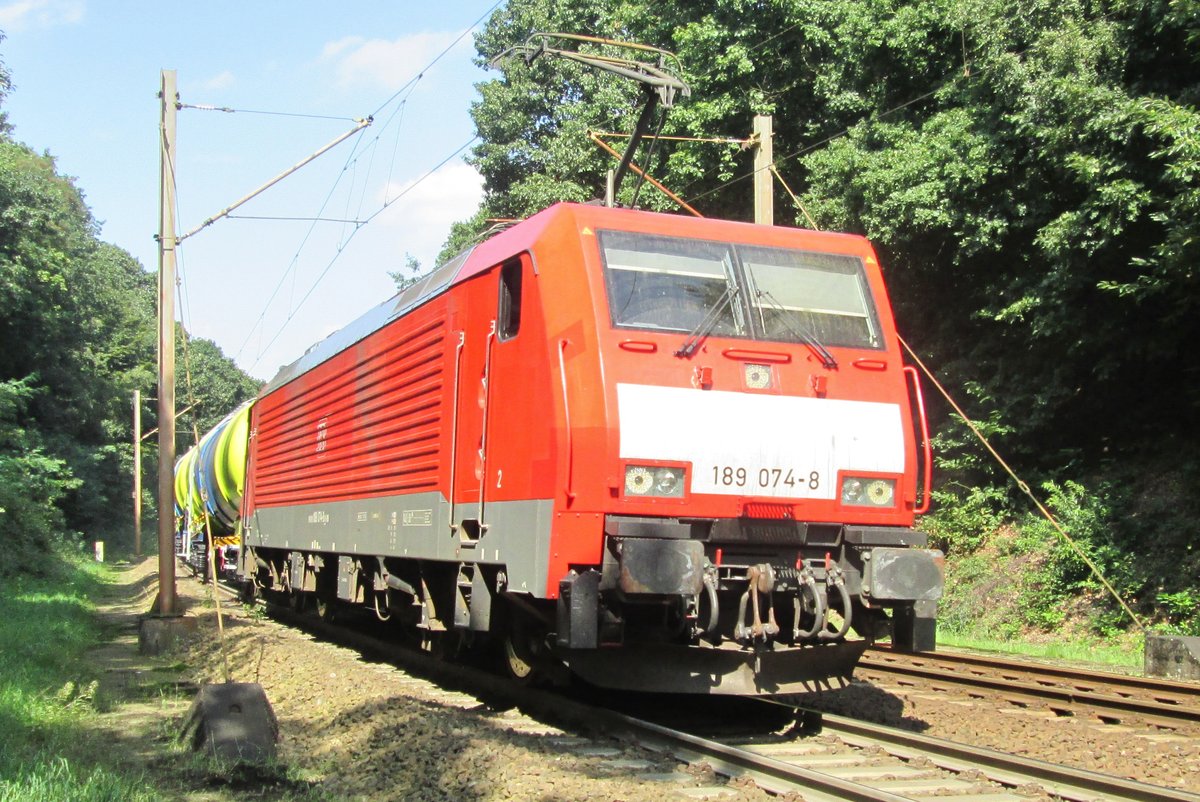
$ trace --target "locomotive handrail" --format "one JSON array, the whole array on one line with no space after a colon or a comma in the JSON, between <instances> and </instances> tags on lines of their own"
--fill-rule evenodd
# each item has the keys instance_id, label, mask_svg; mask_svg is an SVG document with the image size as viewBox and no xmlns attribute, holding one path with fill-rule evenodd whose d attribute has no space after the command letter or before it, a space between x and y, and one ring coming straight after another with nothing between
<instances>
[{"instance_id":1,"label":"locomotive handrail","mask_svg":"<svg viewBox=\"0 0 1200 802\"><path fill-rule=\"evenodd\" d=\"M485 490L488 482L487 469L488 432L489 424L492 351L497 331L497 320L493 319L486 337L484 374L483 379L483 397L482 428L479 451L481 476L480 481L478 509L478 517L479 535L481 536L487 527L485 520Z\"/></svg>"},{"instance_id":2,"label":"locomotive handrail","mask_svg":"<svg viewBox=\"0 0 1200 802\"><path fill-rule=\"evenodd\" d=\"M449 490L449 525L451 532L457 532L457 526L454 519L455 515L456 473L457 469L458 413L460 394L461 357L465 343L465 331L459 331L455 355L454 385L452 407Z\"/></svg>"},{"instance_id":3,"label":"locomotive handrail","mask_svg":"<svg viewBox=\"0 0 1200 802\"><path fill-rule=\"evenodd\" d=\"M558 356L566 429L567 455L566 497L569 502L574 500L575 496L573 489L573 431L570 418L569 401L564 356L565 350L570 343L568 339L564 338L559 341Z\"/></svg>"},{"instance_id":4,"label":"locomotive handrail","mask_svg":"<svg viewBox=\"0 0 1200 802\"><path fill-rule=\"evenodd\" d=\"M904 366L903 371L907 377L911 378L916 400L922 437L923 466L922 499L921 503L913 512L918 515L925 514L929 510L931 499L932 477L932 449L929 437L928 427L919 375L913 366Z\"/></svg>"}]
</instances>

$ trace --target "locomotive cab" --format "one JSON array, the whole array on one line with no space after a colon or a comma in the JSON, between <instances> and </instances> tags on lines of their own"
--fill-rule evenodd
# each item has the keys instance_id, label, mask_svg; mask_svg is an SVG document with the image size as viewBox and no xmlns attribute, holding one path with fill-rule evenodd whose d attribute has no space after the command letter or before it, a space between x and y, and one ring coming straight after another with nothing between
<instances>
[{"instance_id":1,"label":"locomotive cab","mask_svg":"<svg viewBox=\"0 0 1200 802\"><path fill-rule=\"evenodd\" d=\"M926 549L926 535L911 528L929 466L918 464L919 419L911 411L910 390L876 258L863 238L613 211L580 210L579 228L599 345L590 368L605 379L604 442L591 445L608 460L590 460L578 482L604 491L590 501L603 511L603 551L599 566L576 566L559 582L555 642L576 672L612 685L612 646L635 644L656 664L682 666L689 660L670 646L700 646L710 672L694 684L729 684L741 692L762 692L780 680L763 661L779 663L789 682L847 675L868 642L890 635L899 648L934 649L936 605L942 588L941 553ZM748 655L755 655L757 671L746 671ZM647 687L642 676L627 687Z\"/></svg>"}]
</instances>

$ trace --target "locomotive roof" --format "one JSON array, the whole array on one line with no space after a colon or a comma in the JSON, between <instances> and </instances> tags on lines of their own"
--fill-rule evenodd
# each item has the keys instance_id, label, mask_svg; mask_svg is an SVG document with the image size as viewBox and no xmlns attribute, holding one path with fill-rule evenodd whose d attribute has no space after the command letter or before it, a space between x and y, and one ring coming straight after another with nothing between
<instances>
[{"instance_id":1,"label":"locomotive roof","mask_svg":"<svg viewBox=\"0 0 1200 802\"><path fill-rule=\"evenodd\" d=\"M279 388L369 336L389 323L440 294L450 287L482 272L529 247L549 227L564 217L586 216L592 224L605 223L617 228L641 228L652 221L659 227L665 218L680 229L704 226L706 237L736 239L761 237L771 229L755 224L606 207L588 204L558 203L516 224L478 245L461 252L389 299L309 348L299 359L281 368L259 393L260 398ZM844 249L848 240L862 241L863 237L839 233L806 231L806 234L827 244L840 240ZM788 229L792 236L797 229Z\"/></svg>"}]
</instances>

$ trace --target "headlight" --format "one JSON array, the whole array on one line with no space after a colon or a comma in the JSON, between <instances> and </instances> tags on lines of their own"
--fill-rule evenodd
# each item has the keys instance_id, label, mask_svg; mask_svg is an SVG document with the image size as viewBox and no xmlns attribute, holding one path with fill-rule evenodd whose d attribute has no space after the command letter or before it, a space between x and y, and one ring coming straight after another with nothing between
<instances>
[{"instance_id":1,"label":"headlight","mask_svg":"<svg viewBox=\"0 0 1200 802\"><path fill-rule=\"evenodd\" d=\"M745 386L749 389L769 389L772 385L772 374L770 366L758 364L747 364L743 367Z\"/></svg>"},{"instance_id":2,"label":"headlight","mask_svg":"<svg viewBox=\"0 0 1200 802\"><path fill-rule=\"evenodd\" d=\"M658 494L670 496L675 494L676 490L680 488L680 475L674 469L661 469L655 472L655 482L654 489Z\"/></svg>"},{"instance_id":3,"label":"headlight","mask_svg":"<svg viewBox=\"0 0 1200 802\"><path fill-rule=\"evenodd\" d=\"M653 489L654 481L653 474L650 469L639 466L630 466L626 468L625 483L626 492L632 495L646 495Z\"/></svg>"},{"instance_id":4,"label":"headlight","mask_svg":"<svg viewBox=\"0 0 1200 802\"><path fill-rule=\"evenodd\" d=\"M892 479L881 479L854 477L843 477L841 491L841 501L843 505L874 507L893 507L895 502L895 491L896 481Z\"/></svg>"},{"instance_id":5,"label":"headlight","mask_svg":"<svg viewBox=\"0 0 1200 802\"><path fill-rule=\"evenodd\" d=\"M624 482L626 494L630 496L657 497L681 497L683 494L686 476L686 469L682 467L668 467L628 465L625 470Z\"/></svg>"}]
</instances>

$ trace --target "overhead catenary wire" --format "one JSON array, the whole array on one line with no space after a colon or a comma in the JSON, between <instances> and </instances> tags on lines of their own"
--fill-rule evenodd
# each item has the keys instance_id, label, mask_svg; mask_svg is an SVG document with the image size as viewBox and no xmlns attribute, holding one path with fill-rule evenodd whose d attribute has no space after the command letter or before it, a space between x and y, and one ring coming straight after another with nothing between
<instances>
[{"instance_id":1,"label":"overhead catenary wire","mask_svg":"<svg viewBox=\"0 0 1200 802\"><path fill-rule=\"evenodd\" d=\"M481 22L503 4L507 0L498 0L465 29L414 77L380 105L372 115L376 116L407 88L423 78L425 73L434 66L468 34Z\"/></svg>"},{"instance_id":2,"label":"overhead catenary wire","mask_svg":"<svg viewBox=\"0 0 1200 802\"><path fill-rule=\"evenodd\" d=\"M318 222L323 222L324 213L347 174L356 168L364 150L371 147L372 155L385 131L397 120L396 138L385 184L389 192L395 167L399 136L399 125L403 123L407 101L418 84L435 65L485 19L504 3L498 0L464 29L437 55L374 110L370 116L377 119L399 98L399 103L382 125L378 126L376 135L367 145L360 148L361 137L356 143L322 203L319 211L315 214L294 255L234 355L239 360L255 334L259 334L259 348L251 369L259 364L268 348L277 340L299 309L289 304L289 311L280 327L271 338L267 345L262 345L267 313L290 275L293 281L292 296L294 300L296 272L301 254L309 243ZM381 208L365 218L361 218L361 201L358 215L344 214L341 219L351 227L343 240L336 246L335 255L303 296L301 303L308 298L315 287L324 277L359 230L405 193L407 189L395 197L386 197ZM456 153L473 143L474 139Z\"/></svg>"},{"instance_id":3,"label":"overhead catenary wire","mask_svg":"<svg viewBox=\"0 0 1200 802\"><path fill-rule=\"evenodd\" d=\"M239 113L244 114L285 117L296 118L355 122L356 118L348 116L327 115L293 112L285 112L264 110L242 109L204 104L193 104L179 103L177 108L182 109L205 111L213 111L231 114Z\"/></svg>"},{"instance_id":4,"label":"overhead catenary wire","mask_svg":"<svg viewBox=\"0 0 1200 802\"><path fill-rule=\"evenodd\" d=\"M750 138L720 137L706 137L653 134L644 136L644 139L649 140L676 141L727 144L743 146L748 142ZM621 132L593 131L592 134L604 138L629 138L632 134Z\"/></svg>"},{"instance_id":5,"label":"overhead catenary wire","mask_svg":"<svg viewBox=\"0 0 1200 802\"><path fill-rule=\"evenodd\" d=\"M289 274L293 274L294 287L294 271L301 253L309 241L316 223L329 219L323 213L347 171L356 164L360 154L360 148L356 145L348 157L345 165L326 197L319 212L311 218L312 225L303 238L292 261L281 276L279 282L266 303L258 319L237 351L234 358L239 358L256 331L261 332L261 324L265 322L265 315L285 282ZM389 123L398 116L403 120L402 112L408 96L430 68L435 65L484 19L493 12L503 3L499 0L469 26L464 29L416 75L402 86L378 107L367 119L373 118L381 113L396 99L407 92L398 109L392 113ZM265 114L273 116L317 119L354 120L360 123L356 130L362 130L361 120L331 115L321 115L234 108L222 106L180 103L178 108L185 108L233 113ZM353 218L347 217L339 218L340 222L354 226L336 249L339 255L362 226L378 215L382 208L363 220L359 214ZM219 218L229 215L230 211L254 196L248 196L223 212L207 220L199 228L185 234L179 239L185 239ZM335 261L335 257L313 284L319 283ZM283 327L293 318L298 307L294 307L290 310ZM395 150L394 148L389 171L388 184L395 164ZM359 212L365 199L366 183L364 179L363 192L359 205ZM401 195L387 199L383 208L385 208ZM255 365L262 359L264 349L260 349ZM371 144L375 145L382 134L382 128ZM283 328L271 338L272 343L277 339ZM311 286L303 299L312 294ZM344 139L345 135L337 141ZM371 152L373 158L374 148Z\"/></svg>"},{"instance_id":6,"label":"overhead catenary wire","mask_svg":"<svg viewBox=\"0 0 1200 802\"><path fill-rule=\"evenodd\" d=\"M392 204L399 200L477 141L479 137L475 136L461 145L393 198L387 200L371 214L359 221L345 240L338 245L333 256L310 286L306 292L290 311L285 320L270 340L260 350L259 356L251 366L251 370L258 365L266 351L274 344L297 313L304 305L332 268L337 263L345 249L359 231L382 213Z\"/></svg>"},{"instance_id":7,"label":"overhead catenary wire","mask_svg":"<svg viewBox=\"0 0 1200 802\"><path fill-rule=\"evenodd\" d=\"M263 306L255 322L250 329L234 355L234 360L239 359L256 332L262 333L260 327L265 322L266 314L289 276L297 265L301 254L313 234L317 228L316 224L323 215L326 208L332 200L342 179L352 163L358 144L357 141L352 152L325 196L315 216L300 242L288 265L280 275L278 281ZM262 356L260 348L259 358Z\"/></svg>"},{"instance_id":8,"label":"overhead catenary wire","mask_svg":"<svg viewBox=\"0 0 1200 802\"><path fill-rule=\"evenodd\" d=\"M230 214L225 217L232 220L267 221L300 222L323 222L345 224L356 224L362 221L356 218L317 217L307 216L265 215L242 215Z\"/></svg>"}]
</instances>

